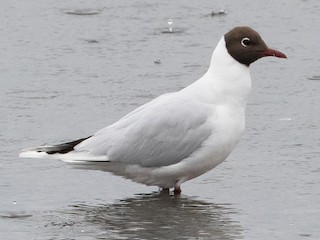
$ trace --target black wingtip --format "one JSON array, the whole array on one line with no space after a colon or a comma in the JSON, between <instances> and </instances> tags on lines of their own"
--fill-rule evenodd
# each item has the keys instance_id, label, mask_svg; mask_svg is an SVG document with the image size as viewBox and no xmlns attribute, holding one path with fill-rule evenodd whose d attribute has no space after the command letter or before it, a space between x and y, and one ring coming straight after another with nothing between
<instances>
[{"instance_id":1,"label":"black wingtip","mask_svg":"<svg viewBox=\"0 0 320 240\"><path fill-rule=\"evenodd\" d=\"M75 149L74 148L74 147L83 141L91 137L90 135L89 137L83 138L73 141L56 145L48 147L43 148L45 149L38 148L37 152L45 152L49 154L54 154L58 153L63 154L67 153Z\"/></svg>"}]
</instances>

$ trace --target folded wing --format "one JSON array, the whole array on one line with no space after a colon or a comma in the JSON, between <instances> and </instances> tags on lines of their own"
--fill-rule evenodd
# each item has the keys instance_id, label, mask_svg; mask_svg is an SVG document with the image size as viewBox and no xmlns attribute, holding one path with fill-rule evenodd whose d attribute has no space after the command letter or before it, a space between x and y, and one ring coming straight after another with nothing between
<instances>
[{"instance_id":1,"label":"folded wing","mask_svg":"<svg viewBox=\"0 0 320 240\"><path fill-rule=\"evenodd\" d=\"M145 167L152 167L165 166L177 163L191 155L202 147L202 145L211 134L213 130L208 123L208 119L210 112L209 107L187 98L183 96L177 96L179 92L162 96L130 113L114 124L102 129L91 137L74 147L76 152L86 152L91 156L106 156L107 161L117 161L129 164L138 164Z\"/></svg>"}]
</instances>

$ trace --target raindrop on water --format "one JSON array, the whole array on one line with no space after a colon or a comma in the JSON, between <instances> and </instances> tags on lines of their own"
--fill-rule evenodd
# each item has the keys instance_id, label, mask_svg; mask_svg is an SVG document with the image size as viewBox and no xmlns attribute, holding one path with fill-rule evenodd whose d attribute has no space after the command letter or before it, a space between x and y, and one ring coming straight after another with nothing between
<instances>
[{"instance_id":1,"label":"raindrop on water","mask_svg":"<svg viewBox=\"0 0 320 240\"><path fill-rule=\"evenodd\" d=\"M173 32L173 26L172 28L173 23L173 20L172 19L168 19L167 24L168 22L169 32Z\"/></svg>"},{"instance_id":2,"label":"raindrop on water","mask_svg":"<svg viewBox=\"0 0 320 240\"><path fill-rule=\"evenodd\" d=\"M221 15L223 15L227 14L227 11L223 10L225 9L221 9L217 12Z\"/></svg>"},{"instance_id":3,"label":"raindrop on water","mask_svg":"<svg viewBox=\"0 0 320 240\"><path fill-rule=\"evenodd\" d=\"M284 118L281 118L278 120L283 121L292 121L292 118L286 117L282 117Z\"/></svg>"},{"instance_id":4,"label":"raindrop on water","mask_svg":"<svg viewBox=\"0 0 320 240\"><path fill-rule=\"evenodd\" d=\"M226 15L227 13L228 12L224 10L226 9L220 9L216 11L212 11L211 14L212 18L213 16L222 15Z\"/></svg>"}]
</instances>

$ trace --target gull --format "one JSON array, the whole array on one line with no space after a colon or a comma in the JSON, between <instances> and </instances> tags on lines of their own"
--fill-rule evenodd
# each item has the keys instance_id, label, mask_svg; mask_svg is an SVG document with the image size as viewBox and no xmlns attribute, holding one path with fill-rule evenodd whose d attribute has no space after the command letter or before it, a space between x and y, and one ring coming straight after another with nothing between
<instances>
[{"instance_id":1,"label":"gull","mask_svg":"<svg viewBox=\"0 0 320 240\"><path fill-rule=\"evenodd\" d=\"M250 27L238 26L226 33L219 41L212 55L210 65L206 73L199 79L180 91L164 94L130 112L119 120L88 137L56 145L47 145L23 150L19 157L59 159L70 164L76 164L85 168L107 171L139 183L151 186L157 186L163 189L173 188L178 195L181 191L180 184L197 177L214 168L228 157L238 143L245 128L245 110L248 96L251 90L251 79L249 66L258 59L268 56L286 58L286 54L268 47L257 32Z\"/></svg>"}]
</instances>

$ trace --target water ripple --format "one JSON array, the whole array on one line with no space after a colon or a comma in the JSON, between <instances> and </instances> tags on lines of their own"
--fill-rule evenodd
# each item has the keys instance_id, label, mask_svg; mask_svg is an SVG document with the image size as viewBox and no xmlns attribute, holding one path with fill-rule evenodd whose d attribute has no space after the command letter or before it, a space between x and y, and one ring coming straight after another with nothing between
<instances>
[{"instance_id":1,"label":"water ripple","mask_svg":"<svg viewBox=\"0 0 320 240\"><path fill-rule=\"evenodd\" d=\"M62 211L45 226L55 232L57 228L66 232L62 233L64 237L70 235L76 238L85 234L97 239L171 239L175 238L184 239L211 239L213 235L217 240L229 240L241 238L242 227L236 222L231 219L232 214L237 214L236 210L227 205L209 203L184 196L178 197L161 192L157 193L137 195L131 198L120 200L113 204L90 205L85 203L81 203L70 206L70 209Z\"/></svg>"}]
</instances>

